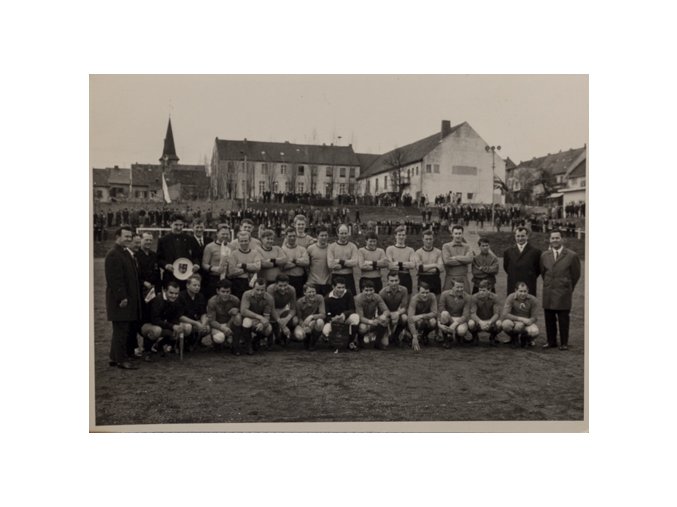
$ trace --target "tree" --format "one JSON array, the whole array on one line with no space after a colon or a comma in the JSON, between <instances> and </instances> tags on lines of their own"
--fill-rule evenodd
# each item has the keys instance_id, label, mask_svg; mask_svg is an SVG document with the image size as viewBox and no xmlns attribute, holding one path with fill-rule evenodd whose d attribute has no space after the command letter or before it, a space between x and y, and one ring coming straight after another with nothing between
<instances>
[{"instance_id":1,"label":"tree","mask_svg":"<svg viewBox=\"0 0 677 507\"><path fill-rule=\"evenodd\" d=\"M405 164L405 153L399 148L392 151L385 157L384 162L390 169L391 183L392 192L396 193L398 202L400 201L405 186L409 183L405 177L403 177L402 168ZM383 188L387 193L388 189Z\"/></svg>"}]
</instances>

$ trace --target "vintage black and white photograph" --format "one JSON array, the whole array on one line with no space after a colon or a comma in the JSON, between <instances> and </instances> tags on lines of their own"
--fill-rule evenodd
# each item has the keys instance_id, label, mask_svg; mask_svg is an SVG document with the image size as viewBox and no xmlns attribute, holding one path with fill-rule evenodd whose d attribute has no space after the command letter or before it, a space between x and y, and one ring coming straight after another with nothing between
<instances>
[{"instance_id":1,"label":"vintage black and white photograph","mask_svg":"<svg viewBox=\"0 0 677 507\"><path fill-rule=\"evenodd\" d=\"M396 423L451 423L483 424L541 423L546 431L583 431L587 430L586 301L588 130L588 75L104 75L90 74L91 346L92 432L187 426L198 432L203 424L217 431L256 430L263 422L270 431L287 431L286 423L316 423L319 431L362 431L407 431Z\"/></svg>"}]
</instances>

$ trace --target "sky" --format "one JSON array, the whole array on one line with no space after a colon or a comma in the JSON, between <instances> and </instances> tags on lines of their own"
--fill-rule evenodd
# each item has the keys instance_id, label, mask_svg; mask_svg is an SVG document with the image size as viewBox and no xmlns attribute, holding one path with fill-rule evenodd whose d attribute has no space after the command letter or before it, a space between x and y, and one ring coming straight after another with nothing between
<instances>
[{"instance_id":1,"label":"sky","mask_svg":"<svg viewBox=\"0 0 677 507\"><path fill-rule=\"evenodd\" d=\"M170 115L179 163L198 164L210 159L215 138L323 144L352 144L355 152L382 153L438 132L442 120L449 120L452 126L467 121L489 145L501 146L500 155L516 162L581 146L588 141L588 77L584 75L90 75L90 167L128 167L133 163L158 163Z\"/></svg>"}]
</instances>

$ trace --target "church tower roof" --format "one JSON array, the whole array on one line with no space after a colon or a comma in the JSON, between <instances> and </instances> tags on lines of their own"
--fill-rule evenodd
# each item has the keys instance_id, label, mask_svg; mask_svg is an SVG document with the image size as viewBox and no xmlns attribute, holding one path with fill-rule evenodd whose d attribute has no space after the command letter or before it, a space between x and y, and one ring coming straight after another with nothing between
<instances>
[{"instance_id":1,"label":"church tower roof","mask_svg":"<svg viewBox=\"0 0 677 507\"><path fill-rule=\"evenodd\" d=\"M169 118L167 130L166 135L164 140L164 144L162 156L159 160L164 161L168 164L174 164L179 161L179 157L177 156L174 142L171 122L171 118Z\"/></svg>"}]
</instances>

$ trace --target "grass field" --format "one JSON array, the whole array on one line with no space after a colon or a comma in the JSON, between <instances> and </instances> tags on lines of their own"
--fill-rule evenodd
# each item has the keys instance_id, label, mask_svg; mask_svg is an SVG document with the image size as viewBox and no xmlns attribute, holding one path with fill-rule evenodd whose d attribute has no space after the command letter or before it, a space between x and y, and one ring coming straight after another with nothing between
<instances>
[{"instance_id":1,"label":"grass field","mask_svg":"<svg viewBox=\"0 0 677 507\"><path fill-rule=\"evenodd\" d=\"M410 349L375 350L371 349L336 354L325 346L314 352L305 352L300 344L258 355L236 357L226 352L198 350L179 361L174 355L139 364L139 370L127 371L107 366L111 327L105 317L103 259L94 259L94 340L95 415L97 425L179 423L380 421L518 421L582 420L584 403L584 278L580 281L574 294L569 351L541 350L544 334L542 316L538 322L542 332L536 348L515 350L506 345L490 349L484 336L479 347L464 346L448 350L433 345L416 354ZM505 278L502 274L498 281L497 292L502 298L505 294Z\"/></svg>"}]
</instances>

